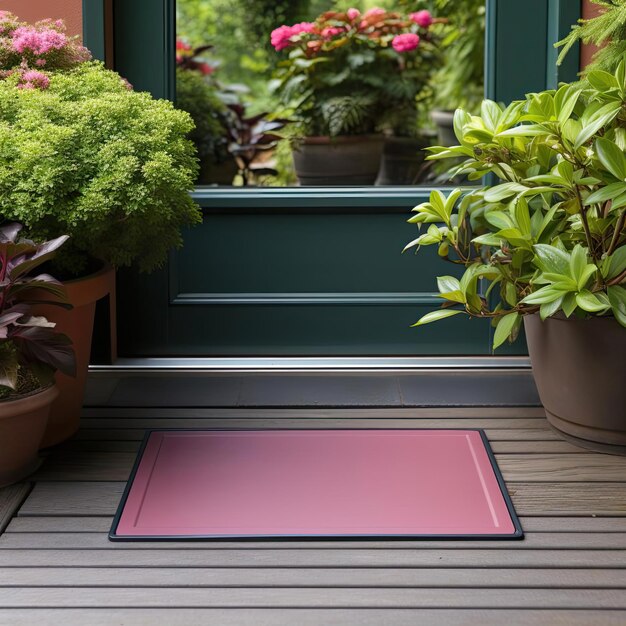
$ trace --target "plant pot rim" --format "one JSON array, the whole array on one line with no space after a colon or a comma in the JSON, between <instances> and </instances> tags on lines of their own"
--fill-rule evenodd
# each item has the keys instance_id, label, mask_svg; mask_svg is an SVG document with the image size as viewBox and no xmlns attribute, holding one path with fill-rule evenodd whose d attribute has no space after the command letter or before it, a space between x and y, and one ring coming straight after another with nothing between
<instances>
[{"instance_id":1,"label":"plant pot rim","mask_svg":"<svg viewBox=\"0 0 626 626\"><path fill-rule=\"evenodd\" d=\"M105 261L98 260L101 265L99 269L91 273L64 280L61 282L65 285L69 285L78 283L82 281L96 279L100 277L109 274L111 271L115 271L115 268L109 263Z\"/></svg>"},{"instance_id":2,"label":"plant pot rim","mask_svg":"<svg viewBox=\"0 0 626 626\"><path fill-rule=\"evenodd\" d=\"M378 141L382 142L385 137L381 134L364 134L360 135L341 135L332 137L330 136L306 136L300 139L304 144L322 145L331 145L339 143L352 143Z\"/></svg>"},{"instance_id":3,"label":"plant pot rim","mask_svg":"<svg viewBox=\"0 0 626 626\"><path fill-rule=\"evenodd\" d=\"M562 312L560 312L543 320L541 320L538 312L530 314L523 316L528 318L533 317L540 320L543 323L549 321L549 320L561 322L578 323L588 322L591 323L596 322L605 323L599 321L603 320L618 323L616 319L613 315L607 315L603 316L593 315L584 318L572 317L567 318Z\"/></svg>"},{"instance_id":4,"label":"plant pot rim","mask_svg":"<svg viewBox=\"0 0 626 626\"><path fill-rule=\"evenodd\" d=\"M55 384L53 383L45 387L41 387L33 391L15 397L11 397L0 401L0 406L11 406L13 410L12 414L26 412L41 405L49 404L58 394L58 390ZM0 414L0 419L13 416L8 414L6 416Z\"/></svg>"}]
</instances>

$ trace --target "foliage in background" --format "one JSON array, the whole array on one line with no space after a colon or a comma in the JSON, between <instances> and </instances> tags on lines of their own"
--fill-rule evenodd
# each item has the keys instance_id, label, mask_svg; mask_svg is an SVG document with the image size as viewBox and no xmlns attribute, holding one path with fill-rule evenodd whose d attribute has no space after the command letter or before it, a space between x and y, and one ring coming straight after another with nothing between
<instances>
[{"instance_id":1,"label":"foliage in background","mask_svg":"<svg viewBox=\"0 0 626 626\"><path fill-rule=\"evenodd\" d=\"M463 313L480 318L491 318L495 326L494 347L517 335L523 315L538 312L543 319L557 314L566 316L611 315L626 328L626 56L612 75L598 70L589 72L585 82L562 86L558 90L534 94L505 108L491 101L484 101L479 117L458 109L455 115L455 130L460 146L432 149L434 159L464 158L459 170L474 181L492 172L502 183L463 195L458 189L446 197L434 190L429 201L416 207L411 223L430 226L406 248L436 245L440 256L466 267L461 280L446 275L438 278L439 291L445 302L444 307L421 318L417 325ZM489 295L499 293L494 307Z\"/></svg>"},{"instance_id":2,"label":"foliage in background","mask_svg":"<svg viewBox=\"0 0 626 626\"><path fill-rule=\"evenodd\" d=\"M31 241L19 238L21 225L13 223L0 227L0 401L37 390L53 383L55 370L59 370L68 375L76 375L76 365L70 339L54 330L55 325L45 318L32 315L32 307L42 300L42 294L47 294L50 304L65 305L65 296L62 285L51 276L43 273L33 275L34 271L53 257L57 249L68 239L66 235L38 245Z\"/></svg>"},{"instance_id":3,"label":"foliage in background","mask_svg":"<svg viewBox=\"0 0 626 626\"><path fill-rule=\"evenodd\" d=\"M200 212L189 196L198 169L193 145L186 137L194 124L186 112L176 110L170 102L154 99L147 93L134 93L120 76L91 61L68 71L52 73L48 89L18 89L19 77L12 75L0 81L0 217L4 220L22 222L31 238L46 239L66 232L72 238L56 261L59 267L76 275L85 270L91 257L105 260L117 266L126 266L136 261L140 269L149 270L163 263L170 248L182 245L180 228L200 221Z\"/></svg>"},{"instance_id":4,"label":"foliage in background","mask_svg":"<svg viewBox=\"0 0 626 626\"><path fill-rule=\"evenodd\" d=\"M427 11L406 15L374 9L362 14L354 7L346 12L328 11L314 21L279 27L272 32L272 43L278 52L286 49L288 57L279 64L273 87L289 113L299 121L304 135L350 135L371 133L387 128L398 135L409 136L417 133L417 99L439 64L438 41L429 28L433 19Z\"/></svg>"},{"instance_id":5,"label":"foliage in background","mask_svg":"<svg viewBox=\"0 0 626 626\"><path fill-rule=\"evenodd\" d=\"M590 43L603 47L594 55L592 63L585 71L600 71L614 72L626 52L626 0L590 0L593 4L597 5L603 9L600 15L588 20L581 19L578 24L573 26L568 36L554 46L563 48L558 59L558 64L560 64L571 48L580 41L586 44Z\"/></svg>"}]
</instances>

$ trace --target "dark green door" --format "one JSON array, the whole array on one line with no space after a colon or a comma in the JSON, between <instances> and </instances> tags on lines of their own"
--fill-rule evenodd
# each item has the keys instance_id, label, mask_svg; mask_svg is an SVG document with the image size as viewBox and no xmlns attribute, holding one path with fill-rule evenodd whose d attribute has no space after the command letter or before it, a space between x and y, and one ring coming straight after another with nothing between
<instances>
[{"instance_id":1,"label":"dark green door","mask_svg":"<svg viewBox=\"0 0 626 626\"><path fill-rule=\"evenodd\" d=\"M195 194L204 212L203 224L185 234L185 248L171 255L168 268L149 276L119 272L119 351L122 356L313 355L465 355L490 353L490 328L487 322L454 318L425 328L413 329L409 326L428 310L440 305L433 291L437 274L451 272L434 257L401 255L404 244L415 234L406 221L410 208L429 195L425 188L339 188L310 190L302 189L204 189ZM486 95L503 102L575 77L576 64L562 69L561 79L555 71L552 45L579 15L578 3L570 0L488 0ZM166 0L117 0L115 7L116 67L138 88L147 89L164 98L173 94L172 44L174 40L173 5Z\"/></svg>"}]
</instances>

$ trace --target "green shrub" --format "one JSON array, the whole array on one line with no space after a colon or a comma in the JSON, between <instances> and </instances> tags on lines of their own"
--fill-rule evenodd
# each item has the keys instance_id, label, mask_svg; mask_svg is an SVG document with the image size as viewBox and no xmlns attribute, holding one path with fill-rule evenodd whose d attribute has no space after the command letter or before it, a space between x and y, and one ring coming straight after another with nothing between
<instances>
[{"instance_id":1,"label":"green shrub","mask_svg":"<svg viewBox=\"0 0 626 626\"><path fill-rule=\"evenodd\" d=\"M149 94L132 91L123 79L97 62L83 64L70 71L52 74L48 89L17 89L15 75L0 81L0 218L24 223L28 236L38 239L47 239L68 233L72 238L56 262L60 269L75 275L85 271L90 256L107 261L118 267L136 262L141 270L150 270L164 263L169 249L181 245L181 227L199 222L200 214L187 192L193 187L198 166L193 145L187 136L194 126L188 113L174 109L170 102L154 100Z\"/></svg>"},{"instance_id":2,"label":"green shrub","mask_svg":"<svg viewBox=\"0 0 626 626\"><path fill-rule=\"evenodd\" d=\"M199 183L211 182L211 170L228 161L232 161L232 157L228 151L228 141L225 120L227 113L227 109L216 93L215 89L198 73L193 71L178 69L176 73L176 107L190 114L196 126L188 135L196 146L201 166L201 171Z\"/></svg>"}]
</instances>

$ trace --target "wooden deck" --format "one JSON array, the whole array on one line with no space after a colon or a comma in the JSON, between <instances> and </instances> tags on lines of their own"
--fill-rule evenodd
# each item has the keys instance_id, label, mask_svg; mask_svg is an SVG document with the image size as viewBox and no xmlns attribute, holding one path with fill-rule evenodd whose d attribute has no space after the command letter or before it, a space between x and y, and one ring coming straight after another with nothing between
<instances>
[{"instance_id":1,"label":"wooden deck","mask_svg":"<svg viewBox=\"0 0 626 626\"><path fill-rule=\"evenodd\" d=\"M7 526L0 539L0 624L161 624L165 626L197 624L236 625L428 625L622 625L626 623L626 458L589 453L562 441L548 428L539 408L259 409L179 409L87 408L82 430L74 440L51 454L31 483L0 490L0 528ZM228 427L485 427L526 534L525 541L472 542L160 543L109 543L107 532L145 428L154 427Z\"/></svg>"}]
</instances>

